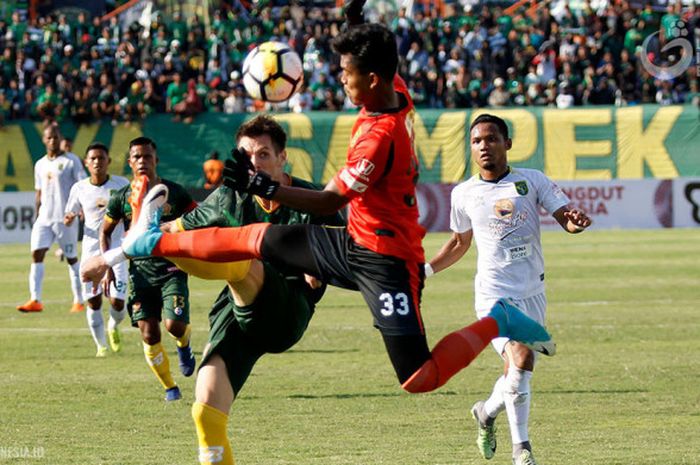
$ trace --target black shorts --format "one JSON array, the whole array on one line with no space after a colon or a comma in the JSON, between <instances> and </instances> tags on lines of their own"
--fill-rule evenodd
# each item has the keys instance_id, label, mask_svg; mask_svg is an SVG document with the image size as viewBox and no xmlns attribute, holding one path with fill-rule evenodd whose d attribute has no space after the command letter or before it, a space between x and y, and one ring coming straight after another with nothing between
<instances>
[{"instance_id":1,"label":"black shorts","mask_svg":"<svg viewBox=\"0 0 700 465\"><path fill-rule=\"evenodd\" d=\"M420 312L421 295L424 283L423 264L377 253L355 243L345 228L317 226L311 226L307 229L310 248L320 274L319 279L326 283L339 287L360 291L373 314L374 326L387 336L395 336L424 334L424 328Z\"/></svg>"}]
</instances>

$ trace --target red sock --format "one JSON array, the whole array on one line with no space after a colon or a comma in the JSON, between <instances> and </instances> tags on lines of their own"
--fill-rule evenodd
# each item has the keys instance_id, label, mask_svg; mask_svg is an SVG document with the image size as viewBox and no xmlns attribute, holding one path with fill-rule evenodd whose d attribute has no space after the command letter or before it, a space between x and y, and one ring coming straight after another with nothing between
<instances>
[{"instance_id":1,"label":"red sock","mask_svg":"<svg viewBox=\"0 0 700 465\"><path fill-rule=\"evenodd\" d=\"M155 256L172 257L183 257L215 262L229 262L256 258L260 258L260 248L265 232L271 224L265 223L258 223L241 227L227 228L209 228L173 233L164 233L151 254Z\"/></svg>"},{"instance_id":2,"label":"red sock","mask_svg":"<svg viewBox=\"0 0 700 465\"><path fill-rule=\"evenodd\" d=\"M470 325L449 334L439 341L431 352L431 359L425 362L408 380L403 383L402 388L411 393L429 392L443 385L458 372L469 365L483 350L493 338L498 337L498 326L496 320L490 317L486 317Z\"/></svg>"}]
</instances>

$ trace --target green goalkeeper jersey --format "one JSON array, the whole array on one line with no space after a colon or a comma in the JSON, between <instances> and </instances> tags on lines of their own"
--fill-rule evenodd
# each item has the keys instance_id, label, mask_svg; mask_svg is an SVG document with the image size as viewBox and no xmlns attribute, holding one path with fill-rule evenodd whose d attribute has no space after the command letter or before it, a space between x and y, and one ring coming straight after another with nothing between
<instances>
[{"instance_id":1,"label":"green goalkeeper jersey","mask_svg":"<svg viewBox=\"0 0 700 465\"><path fill-rule=\"evenodd\" d=\"M178 221L178 226L184 230L198 229L208 227L224 227L241 226L256 223L287 224L313 224L335 226L344 226L345 224L340 214L321 216L297 210L281 205L271 211L264 208L261 199L256 196L245 193L238 193L223 185L213 192L193 210L182 216ZM321 186L293 177L291 186L309 189L320 190ZM296 276L296 273L276 267L277 271L286 276ZM315 299L317 301L323 293L319 292Z\"/></svg>"},{"instance_id":2,"label":"green goalkeeper jersey","mask_svg":"<svg viewBox=\"0 0 700 465\"><path fill-rule=\"evenodd\" d=\"M169 279L173 273L182 273L173 263L162 258L153 257L131 258L129 268L130 279L133 288L141 288L159 286ZM163 208L162 221L171 221L194 209L196 204L186 190L181 185L165 179L159 181L168 187L168 198ZM123 220L126 231L130 226L132 215L132 208L129 202L132 186L128 185L112 194L105 214L115 223Z\"/></svg>"}]
</instances>

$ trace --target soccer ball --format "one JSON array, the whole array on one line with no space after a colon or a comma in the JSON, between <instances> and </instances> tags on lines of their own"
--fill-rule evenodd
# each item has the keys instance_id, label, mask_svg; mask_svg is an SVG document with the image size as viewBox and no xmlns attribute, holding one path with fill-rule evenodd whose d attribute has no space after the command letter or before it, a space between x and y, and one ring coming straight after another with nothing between
<instances>
[{"instance_id":1,"label":"soccer ball","mask_svg":"<svg viewBox=\"0 0 700 465\"><path fill-rule=\"evenodd\" d=\"M287 100L299 89L303 79L303 69L301 60L298 54L291 49L288 45L280 42L269 41L256 46L245 58L242 69L244 86L249 95L254 99L275 103Z\"/></svg>"}]
</instances>

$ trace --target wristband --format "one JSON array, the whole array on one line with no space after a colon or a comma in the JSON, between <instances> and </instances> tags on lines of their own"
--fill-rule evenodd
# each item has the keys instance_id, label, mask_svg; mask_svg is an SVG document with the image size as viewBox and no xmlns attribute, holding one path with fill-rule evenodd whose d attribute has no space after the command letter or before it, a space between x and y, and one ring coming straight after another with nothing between
<instances>
[{"instance_id":1,"label":"wristband","mask_svg":"<svg viewBox=\"0 0 700 465\"><path fill-rule=\"evenodd\" d=\"M119 263L127 260L127 256L124 253L121 247L116 248L107 251L102 254L105 261L108 266L112 267Z\"/></svg>"},{"instance_id":2,"label":"wristband","mask_svg":"<svg viewBox=\"0 0 700 465\"><path fill-rule=\"evenodd\" d=\"M431 276L435 274L435 273L430 263L425 263L424 266L424 270L425 278L431 277Z\"/></svg>"}]
</instances>

